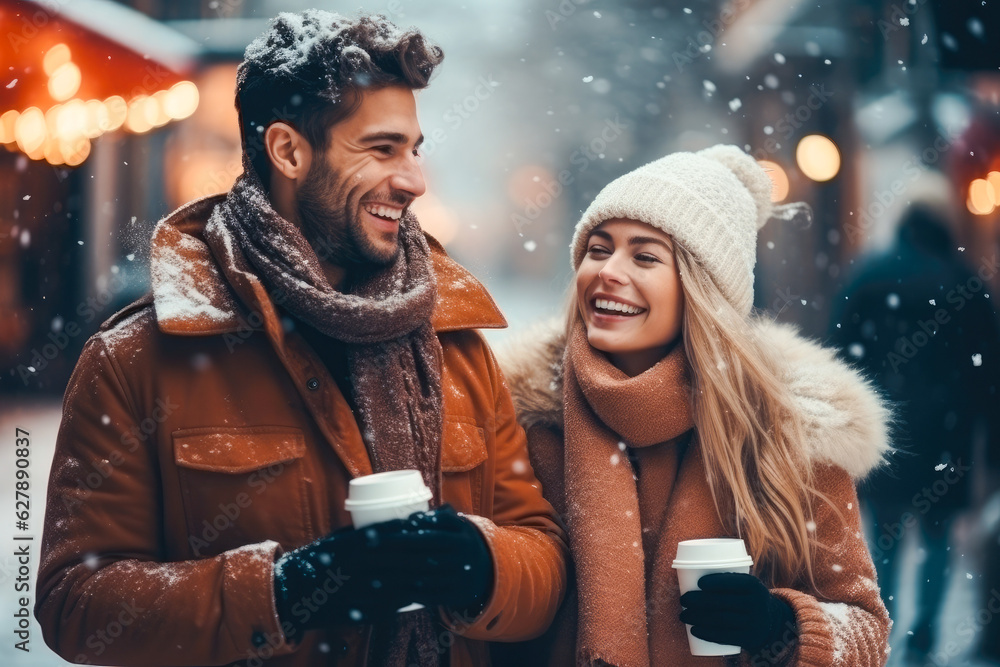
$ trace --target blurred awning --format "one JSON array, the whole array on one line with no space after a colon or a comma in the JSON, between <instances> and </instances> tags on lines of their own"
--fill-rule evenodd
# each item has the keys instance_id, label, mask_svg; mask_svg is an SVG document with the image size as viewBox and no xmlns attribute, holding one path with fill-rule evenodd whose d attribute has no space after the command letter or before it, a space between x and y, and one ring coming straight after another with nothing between
<instances>
[{"instance_id":1,"label":"blurred awning","mask_svg":"<svg viewBox=\"0 0 1000 667\"><path fill-rule=\"evenodd\" d=\"M197 42L139 12L108 0L74 0L62 3L0 0L0 28L5 37L0 44L0 62L4 66L0 80L0 142L35 159L45 159L54 164L80 164L89 152L91 139L124 126L127 131L142 133L191 114L198 102L197 88L186 78L196 68L201 49Z\"/></svg>"}]
</instances>

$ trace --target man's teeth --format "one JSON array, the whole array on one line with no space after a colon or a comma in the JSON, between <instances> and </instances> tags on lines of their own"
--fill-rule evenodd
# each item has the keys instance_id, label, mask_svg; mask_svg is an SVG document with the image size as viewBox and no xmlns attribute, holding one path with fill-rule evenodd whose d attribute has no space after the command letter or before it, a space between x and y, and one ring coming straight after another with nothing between
<instances>
[{"instance_id":1,"label":"man's teeth","mask_svg":"<svg viewBox=\"0 0 1000 667\"><path fill-rule=\"evenodd\" d=\"M371 214L381 217L393 220L398 220L401 216L403 210L389 207L372 205L364 205L365 210Z\"/></svg>"},{"instance_id":2,"label":"man's teeth","mask_svg":"<svg viewBox=\"0 0 1000 667\"><path fill-rule=\"evenodd\" d=\"M612 311L622 312L626 314L637 314L642 312L646 309L639 308L610 300L602 299L596 299L595 304L596 308Z\"/></svg>"}]
</instances>

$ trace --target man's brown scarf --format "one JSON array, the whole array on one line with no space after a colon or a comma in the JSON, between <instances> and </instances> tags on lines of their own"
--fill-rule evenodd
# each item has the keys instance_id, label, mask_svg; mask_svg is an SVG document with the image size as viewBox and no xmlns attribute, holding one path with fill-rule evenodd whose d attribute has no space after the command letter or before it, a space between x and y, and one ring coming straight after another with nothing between
<instances>
[{"instance_id":1,"label":"man's brown scarf","mask_svg":"<svg viewBox=\"0 0 1000 667\"><path fill-rule=\"evenodd\" d=\"M297 227L274 210L250 161L244 156L244 171L225 198L213 211L204 235L218 258L232 257L239 270L259 276L272 295L281 295L283 306L311 326L347 346L347 361L354 397L360 413L361 428L375 472L403 469L419 469L433 494L433 506L440 504L440 468L442 421L441 346L430 320L436 297L436 285L431 265L430 248L414 215L408 212L400 221L399 234L400 251L392 265L369 268L360 279L355 276L349 293L337 291L329 284L316 252ZM374 664L397 665L438 665L433 621L428 610L398 615L390 637L373 637ZM388 629L376 628L378 636Z\"/></svg>"}]
</instances>

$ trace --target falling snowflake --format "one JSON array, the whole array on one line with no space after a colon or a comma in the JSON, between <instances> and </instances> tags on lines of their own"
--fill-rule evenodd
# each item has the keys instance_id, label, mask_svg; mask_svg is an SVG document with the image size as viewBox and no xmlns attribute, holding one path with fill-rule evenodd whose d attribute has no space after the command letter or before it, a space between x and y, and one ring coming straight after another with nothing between
<instances>
[{"instance_id":1,"label":"falling snowflake","mask_svg":"<svg viewBox=\"0 0 1000 667\"><path fill-rule=\"evenodd\" d=\"M899 19L900 26L901 25L907 27L909 26L910 22L909 18L905 17L903 17Z\"/></svg>"},{"instance_id":2,"label":"falling snowflake","mask_svg":"<svg viewBox=\"0 0 1000 667\"><path fill-rule=\"evenodd\" d=\"M982 365L982 356L980 353L972 354L972 362L975 367L978 367Z\"/></svg>"},{"instance_id":3,"label":"falling snowflake","mask_svg":"<svg viewBox=\"0 0 1000 667\"><path fill-rule=\"evenodd\" d=\"M935 465L934 468L935 471L940 471L946 468L947 467L947 463L940 463L942 464Z\"/></svg>"},{"instance_id":4,"label":"falling snowflake","mask_svg":"<svg viewBox=\"0 0 1000 667\"><path fill-rule=\"evenodd\" d=\"M537 244L534 240L529 240L524 243L524 248L529 252L533 252L537 248Z\"/></svg>"},{"instance_id":5,"label":"falling snowflake","mask_svg":"<svg viewBox=\"0 0 1000 667\"><path fill-rule=\"evenodd\" d=\"M886 301L887 305L891 309L897 309L900 304L900 298L898 294L894 293L891 293L887 295Z\"/></svg>"},{"instance_id":6,"label":"falling snowflake","mask_svg":"<svg viewBox=\"0 0 1000 667\"><path fill-rule=\"evenodd\" d=\"M735 98L729 102L729 108L734 112L741 108L742 104L740 98Z\"/></svg>"}]
</instances>

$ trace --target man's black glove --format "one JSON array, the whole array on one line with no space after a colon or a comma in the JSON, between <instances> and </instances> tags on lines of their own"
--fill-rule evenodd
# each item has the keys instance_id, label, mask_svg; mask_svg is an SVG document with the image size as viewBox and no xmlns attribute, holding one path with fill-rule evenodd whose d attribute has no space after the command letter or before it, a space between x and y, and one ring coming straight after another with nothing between
<instances>
[{"instance_id":1,"label":"man's black glove","mask_svg":"<svg viewBox=\"0 0 1000 667\"><path fill-rule=\"evenodd\" d=\"M401 582L395 570L401 554L391 553L380 545L384 538L403 529L404 519L370 525L360 530L347 527L280 556L274 567L274 588L277 611L280 620L302 630L338 624L382 622L391 617L396 609L415 601L407 596L408 586Z\"/></svg>"},{"instance_id":2,"label":"man's black glove","mask_svg":"<svg viewBox=\"0 0 1000 667\"><path fill-rule=\"evenodd\" d=\"M414 513L407 519L403 529L384 538L384 547L402 555L394 572L410 586L414 601L430 606L440 605L473 615L481 611L493 589L494 571L492 559L484 537L471 521L460 516L451 506L447 504L436 510Z\"/></svg>"},{"instance_id":3,"label":"man's black glove","mask_svg":"<svg viewBox=\"0 0 1000 667\"><path fill-rule=\"evenodd\" d=\"M787 603L773 595L761 581L753 575L740 573L707 574L698 580L699 591L690 591L680 596L680 603L685 608L680 615L681 621L692 626L691 632L695 637L712 642L739 646L754 654L764 647L779 642L792 642L796 636L794 611Z\"/></svg>"},{"instance_id":4,"label":"man's black glove","mask_svg":"<svg viewBox=\"0 0 1000 667\"><path fill-rule=\"evenodd\" d=\"M361 529L345 528L281 556L275 564L274 585L276 605L280 620L302 630L344 623L378 623L390 619L398 609L416 601L429 606L445 605L470 614L479 611L493 588L493 565L485 540L473 524L446 505L436 510L415 513L409 517L371 525Z\"/></svg>"}]
</instances>

